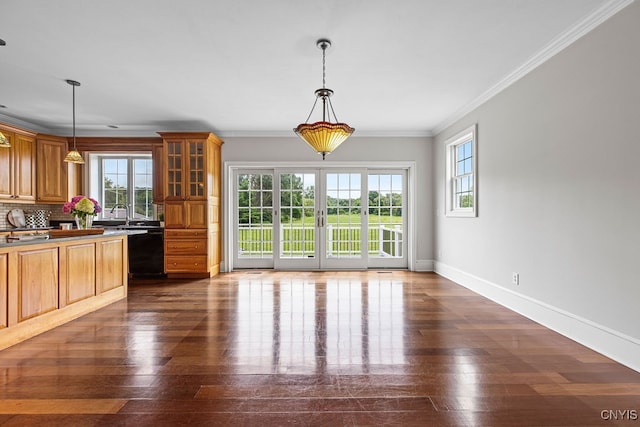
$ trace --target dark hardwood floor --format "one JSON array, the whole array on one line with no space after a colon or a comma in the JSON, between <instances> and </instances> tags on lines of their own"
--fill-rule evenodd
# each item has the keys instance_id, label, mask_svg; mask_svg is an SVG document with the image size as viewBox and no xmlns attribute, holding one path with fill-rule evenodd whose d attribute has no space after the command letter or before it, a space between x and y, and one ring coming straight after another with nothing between
<instances>
[{"instance_id":1,"label":"dark hardwood floor","mask_svg":"<svg viewBox=\"0 0 640 427\"><path fill-rule=\"evenodd\" d=\"M129 298L0 352L0 424L8 426L110 426L247 425L376 426L380 425L425 426L640 426L640 374L434 274L403 272L294 272L250 271L224 274L212 279L188 281L131 281Z\"/></svg>"}]
</instances>

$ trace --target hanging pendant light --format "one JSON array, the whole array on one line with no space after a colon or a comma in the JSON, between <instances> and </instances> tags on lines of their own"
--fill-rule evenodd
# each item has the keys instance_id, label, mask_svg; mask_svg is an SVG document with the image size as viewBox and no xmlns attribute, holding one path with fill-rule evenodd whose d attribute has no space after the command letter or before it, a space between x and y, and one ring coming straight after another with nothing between
<instances>
[{"instance_id":1,"label":"hanging pendant light","mask_svg":"<svg viewBox=\"0 0 640 427\"><path fill-rule=\"evenodd\" d=\"M0 148L10 148L11 146L11 144L8 138L1 132L0 133Z\"/></svg>"},{"instance_id":2,"label":"hanging pendant light","mask_svg":"<svg viewBox=\"0 0 640 427\"><path fill-rule=\"evenodd\" d=\"M316 44L322 50L323 80L323 87L315 91L316 99L305 123L299 125L294 129L295 133L321 155L324 161L326 155L332 152L356 130L345 123L339 123L330 100L330 96L333 95L333 91L325 87L326 76L325 63L325 57L326 49L332 45L329 39L319 39ZM322 120L314 123L308 123L319 98L322 102ZM330 122L332 113L335 123Z\"/></svg>"},{"instance_id":3,"label":"hanging pendant light","mask_svg":"<svg viewBox=\"0 0 640 427\"><path fill-rule=\"evenodd\" d=\"M10 148L11 144L8 138L1 132L0 133L0 148ZM0 39L0 46L5 46L6 42L2 39ZM0 108L4 107L5 106L0 106Z\"/></svg>"},{"instance_id":4,"label":"hanging pendant light","mask_svg":"<svg viewBox=\"0 0 640 427\"><path fill-rule=\"evenodd\" d=\"M72 86L73 90L73 137L73 149L68 152L64 160L66 162L80 164L84 164L85 162L83 158L77 149L76 145L75 124L75 87L80 85L80 83L74 80L66 80L67 83Z\"/></svg>"}]
</instances>

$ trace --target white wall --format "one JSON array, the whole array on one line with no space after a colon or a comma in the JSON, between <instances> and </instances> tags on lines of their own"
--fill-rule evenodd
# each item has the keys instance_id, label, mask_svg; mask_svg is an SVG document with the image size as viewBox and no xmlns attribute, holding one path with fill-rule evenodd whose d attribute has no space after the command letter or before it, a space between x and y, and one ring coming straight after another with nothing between
<instances>
[{"instance_id":1,"label":"white wall","mask_svg":"<svg viewBox=\"0 0 640 427\"><path fill-rule=\"evenodd\" d=\"M441 213L435 221L436 270L640 371L640 279L637 274L640 261L640 139L637 127L640 114L640 2L635 2L551 59L438 135L434 144L436 209L444 212L444 140L473 123L478 123L479 218L444 218ZM511 272L520 272L520 286L511 284Z\"/></svg>"},{"instance_id":2,"label":"white wall","mask_svg":"<svg viewBox=\"0 0 640 427\"><path fill-rule=\"evenodd\" d=\"M326 162L353 162L416 161L416 211L419 213L415 233L417 244L415 260L418 268L431 269L433 264L433 208L432 139L425 137L379 137L371 138L354 136L343 143L336 151L326 157ZM222 162L289 162L293 161L322 163L322 158L297 136L287 137L253 138L225 137L222 152Z\"/></svg>"}]
</instances>

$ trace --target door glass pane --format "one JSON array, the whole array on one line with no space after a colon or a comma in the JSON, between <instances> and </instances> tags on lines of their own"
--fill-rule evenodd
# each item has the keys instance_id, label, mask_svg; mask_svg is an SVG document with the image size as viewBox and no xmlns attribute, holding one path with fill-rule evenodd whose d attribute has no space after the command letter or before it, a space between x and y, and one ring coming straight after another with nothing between
<instances>
[{"instance_id":1,"label":"door glass pane","mask_svg":"<svg viewBox=\"0 0 640 427\"><path fill-rule=\"evenodd\" d=\"M244 174L238 175L237 183L238 237L238 258L271 258L273 254L273 174Z\"/></svg>"},{"instance_id":2,"label":"door glass pane","mask_svg":"<svg viewBox=\"0 0 640 427\"><path fill-rule=\"evenodd\" d=\"M281 258L315 258L315 252L315 174L295 173L285 173L280 175L280 240L279 245Z\"/></svg>"},{"instance_id":3,"label":"door glass pane","mask_svg":"<svg viewBox=\"0 0 640 427\"><path fill-rule=\"evenodd\" d=\"M361 257L361 225L362 221L361 202L361 173L327 173L326 178L326 205L327 209L326 218L326 254L327 258Z\"/></svg>"},{"instance_id":4,"label":"door glass pane","mask_svg":"<svg viewBox=\"0 0 640 427\"><path fill-rule=\"evenodd\" d=\"M368 176L368 194L369 212L368 225L369 257L383 257L402 258L403 238L403 204L402 183L403 175L388 173L373 173Z\"/></svg>"}]
</instances>

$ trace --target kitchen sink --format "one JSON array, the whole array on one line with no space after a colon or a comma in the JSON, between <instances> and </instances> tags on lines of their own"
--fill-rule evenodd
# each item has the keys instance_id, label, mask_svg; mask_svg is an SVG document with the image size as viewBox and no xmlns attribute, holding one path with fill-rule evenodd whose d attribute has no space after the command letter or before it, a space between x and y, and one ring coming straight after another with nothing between
<instances>
[{"instance_id":1,"label":"kitchen sink","mask_svg":"<svg viewBox=\"0 0 640 427\"><path fill-rule=\"evenodd\" d=\"M151 220L137 220L129 221L129 224L127 225L124 220L94 220L92 224L93 228L100 228L120 230L125 230L129 229L134 230L139 229L143 230L156 229L160 229L160 222Z\"/></svg>"}]
</instances>

